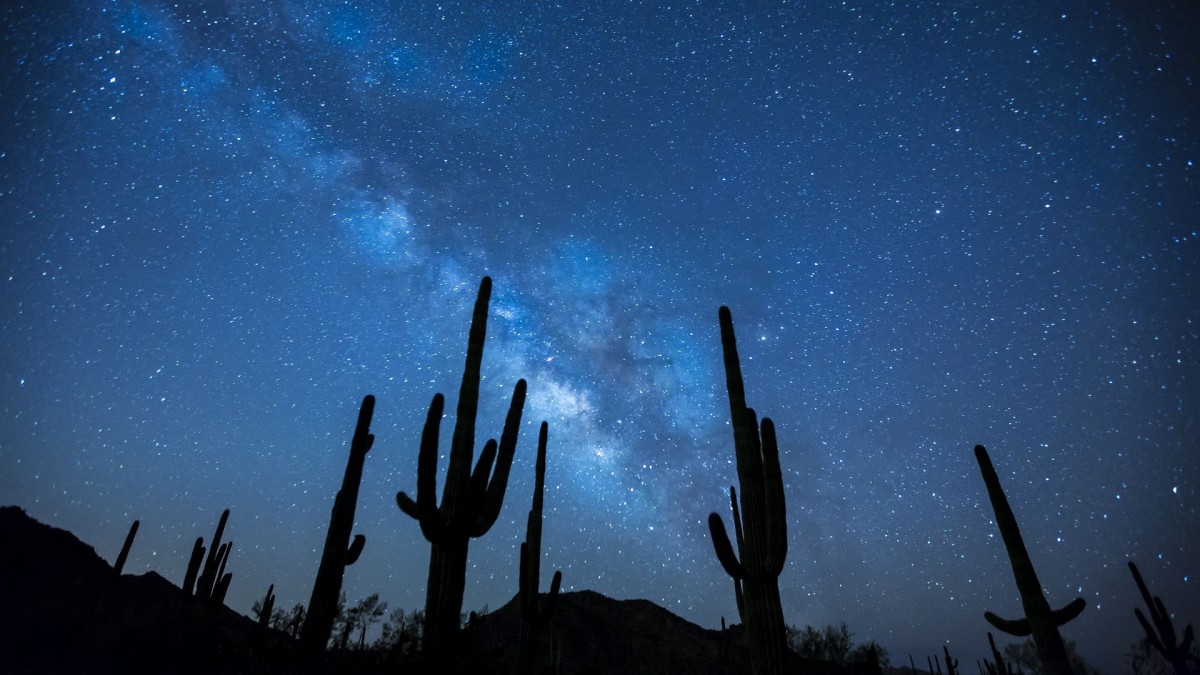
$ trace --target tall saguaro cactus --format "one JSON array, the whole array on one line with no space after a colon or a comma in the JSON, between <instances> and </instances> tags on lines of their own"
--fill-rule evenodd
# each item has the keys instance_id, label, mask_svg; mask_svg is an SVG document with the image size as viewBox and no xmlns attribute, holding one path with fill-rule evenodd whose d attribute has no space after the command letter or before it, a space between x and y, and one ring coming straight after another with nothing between
<instances>
[{"instance_id":1,"label":"tall saguaro cactus","mask_svg":"<svg viewBox=\"0 0 1200 675\"><path fill-rule=\"evenodd\" d=\"M561 571L555 571L549 596L543 601L538 590L540 586L540 563L543 511L543 496L545 479L548 426L545 421L540 426L535 473L535 485L531 509L528 514L526 537L520 548L519 597L522 623L519 636L517 673L536 673L536 649L544 630L552 622L562 579Z\"/></svg>"},{"instance_id":2,"label":"tall saguaro cactus","mask_svg":"<svg viewBox=\"0 0 1200 675\"><path fill-rule=\"evenodd\" d=\"M342 485L335 498L323 553L300 635L301 644L310 650L319 651L327 644L335 619L345 568L357 561L365 544L365 535L355 535L352 544L350 540L353 528L357 501L366 454L373 445L374 435L369 432L375 405L375 397L367 394L362 402L352 440Z\"/></svg>"},{"instance_id":3,"label":"tall saguaro cactus","mask_svg":"<svg viewBox=\"0 0 1200 675\"><path fill-rule=\"evenodd\" d=\"M1059 610L1051 610L1028 554L1016 520L985 448L978 444L974 450L1004 544L1009 557L1025 614L1024 618L1013 620L1002 618L991 612L985 612L985 619L1000 631L1019 637L1033 636L1038 660L1045 675L1072 675L1073 670L1058 628L1078 616L1086 606L1086 601L1079 597Z\"/></svg>"},{"instance_id":4,"label":"tall saguaro cactus","mask_svg":"<svg viewBox=\"0 0 1200 675\"><path fill-rule=\"evenodd\" d=\"M741 585L743 621L746 627L752 671L758 675L782 673L786 638L785 627L778 587L778 578L783 568L787 551L786 506L776 437L773 422L764 417L760 428L755 411L746 406L745 393L730 310L723 306L718 310L728 393L734 434L738 480L741 488L740 525L737 535L738 553L734 552L721 517L715 513L710 514L708 522L716 554L725 571ZM738 510L734 501L735 528L738 524Z\"/></svg>"},{"instance_id":5,"label":"tall saguaro cactus","mask_svg":"<svg viewBox=\"0 0 1200 675\"><path fill-rule=\"evenodd\" d=\"M480 285L473 313L444 490L441 505L437 505L436 484L439 430L445 399L440 393L433 397L423 430L418 460L417 492L415 501L402 491L397 494L397 503L402 511L419 522L423 535L432 544L425 610L424 649L438 658L444 654L458 632L464 592L469 539L485 535L497 519L502 505L516 444L526 392L525 379L516 383L499 444L492 438L483 447L478 462L472 470L482 360L492 279L485 276Z\"/></svg>"}]
</instances>

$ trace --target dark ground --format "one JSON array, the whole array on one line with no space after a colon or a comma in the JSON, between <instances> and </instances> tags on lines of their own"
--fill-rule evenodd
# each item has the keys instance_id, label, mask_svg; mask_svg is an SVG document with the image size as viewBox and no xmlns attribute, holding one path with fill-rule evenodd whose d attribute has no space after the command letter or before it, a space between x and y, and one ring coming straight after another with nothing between
<instances>
[{"instance_id":1,"label":"dark ground","mask_svg":"<svg viewBox=\"0 0 1200 675\"><path fill-rule=\"evenodd\" d=\"M407 673L428 670L413 660L360 651L306 659L288 635L268 629L222 605L189 595L156 573L117 576L112 567L72 533L37 522L15 506L0 508L0 673L40 673ZM646 600L615 600L588 590L561 595L555 619L556 649L547 640L543 647L546 671L565 675L702 673L747 673L745 651L738 648L740 626L721 631L703 629ZM520 617L515 601L467 627L454 671L511 674L516 659ZM796 662L796 672L814 673L841 672L827 667ZM552 670L552 654L557 655L557 670Z\"/></svg>"}]
</instances>

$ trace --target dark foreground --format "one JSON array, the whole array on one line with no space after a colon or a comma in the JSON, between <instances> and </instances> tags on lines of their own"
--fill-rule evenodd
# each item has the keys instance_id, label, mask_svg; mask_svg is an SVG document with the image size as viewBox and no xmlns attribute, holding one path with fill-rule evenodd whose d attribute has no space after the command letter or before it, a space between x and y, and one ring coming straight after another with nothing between
<instances>
[{"instance_id":1,"label":"dark foreground","mask_svg":"<svg viewBox=\"0 0 1200 675\"><path fill-rule=\"evenodd\" d=\"M408 673L449 669L458 672L513 674L520 626L519 609L514 601L487 615L466 630L452 666L430 668L416 657L353 651L305 656L287 634L263 627L226 607L186 593L156 573L117 576L113 568L71 533L35 521L17 507L0 507L0 673ZM646 600L617 601L588 590L561 595L555 621L556 646L546 645L543 672L570 675L619 673L656 675L671 673L740 675L748 670L738 628L722 631L703 629ZM794 672L813 673L851 672L796 661Z\"/></svg>"}]
</instances>

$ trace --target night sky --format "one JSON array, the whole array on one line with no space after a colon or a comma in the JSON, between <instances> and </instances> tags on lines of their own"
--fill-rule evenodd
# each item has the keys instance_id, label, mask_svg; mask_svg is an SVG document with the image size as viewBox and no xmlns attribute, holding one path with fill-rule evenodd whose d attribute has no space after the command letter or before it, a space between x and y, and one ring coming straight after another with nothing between
<instances>
[{"instance_id":1,"label":"night sky","mask_svg":"<svg viewBox=\"0 0 1200 675\"><path fill-rule=\"evenodd\" d=\"M550 422L542 587L561 568L565 590L592 589L616 598L646 598L708 628L737 619L731 584L713 554L705 520L712 510L728 518L727 487L737 480L716 317L722 303L733 310L750 405L777 422L788 503L790 554L779 583L789 624L847 623L857 640L878 639L898 662L948 646L967 665L987 651L984 609L1015 618L1023 613L971 447L988 446L1053 606L1084 596L1089 608L1062 631L1094 665L1123 672L1123 655L1139 637L1130 559L1183 622L1200 622L1200 91L1199 10L1194 2L735 3L107 2L6 2L0 13L0 501L76 534L112 562L132 519L143 521L126 570L181 581L195 536L210 538L221 509L231 508L230 607L245 613L273 582L280 608L307 601L362 395L378 397L356 522L368 545L344 584L351 601L376 592L393 607L421 608L430 548L393 496L416 488L417 440L432 395L447 394L450 434L475 290L484 274L494 279L477 442L498 435L515 380L528 379L529 397L505 507L490 534L471 543L465 610L502 606L516 593L519 544L531 498L537 424Z\"/></svg>"}]
</instances>

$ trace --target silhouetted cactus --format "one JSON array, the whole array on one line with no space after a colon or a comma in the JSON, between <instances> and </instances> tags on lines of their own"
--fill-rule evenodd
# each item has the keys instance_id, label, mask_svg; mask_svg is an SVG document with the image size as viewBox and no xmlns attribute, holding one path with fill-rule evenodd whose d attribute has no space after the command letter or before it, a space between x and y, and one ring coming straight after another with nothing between
<instances>
[{"instance_id":1,"label":"silhouetted cactus","mask_svg":"<svg viewBox=\"0 0 1200 675\"><path fill-rule=\"evenodd\" d=\"M215 589L220 580L229 551L229 545L220 543L230 514L229 509L225 509L221 516L213 539L208 549L208 554L205 560L203 568L197 580L196 595L203 597L212 597Z\"/></svg>"},{"instance_id":2,"label":"silhouetted cactus","mask_svg":"<svg viewBox=\"0 0 1200 675\"><path fill-rule=\"evenodd\" d=\"M988 640L994 662L990 662L985 659L983 663L987 670L988 675L1011 675L1013 672L1011 664L1006 664L1001 653L996 646L992 633L988 632Z\"/></svg>"},{"instance_id":3,"label":"silhouetted cactus","mask_svg":"<svg viewBox=\"0 0 1200 675\"><path fill-rule=\"evenodd\" d=\"M273 590L274 586L271 584L262 603L258 620L259 625L265 627L269 626L274 607L275 597Z\"/></svg>"},{"instance_id":4,"label":"silhouetted cactus","mask_svg":"<svg viewBox=\"0 0 1200 675\"><path fill-rule=\"evenodd\" d=\"M375 397L367 394L362 401L354 433L351 440L349 455L341 487L335 497L323 552L300 637L302 645L312 651L319 651L325 648L333 628L346 565L355 563L365 546L365 535L357 534L351 543L357 501L366 455L373 445L375 436L369 432L375 405Z\"/></svg>"},{"instance_id":5,"label":"silhouetted cactus","mask_svg":"<svg viewBox=\"0 0 1200 675\"><path fill-rule=\"evenodd\" d=\"M731 485L729 489L732 518L734 525L736 543L739 551L741 551L744 545L744 537L740 513L737 498L737 493L735 487ZM740 621L745 625L745 604L741 578L734 576L732 580L735 591L735 599Z\"/></svg>"},{"instance_id":6,"label":"silhouetted cactus","mask_svg":"<svg viewBox=\"0 0 1200 675\"><path fill-rule=\"evenodd\" d=\"M203 545L203 537L197 537L194 544L182 586L182 590L189 595L193 594L195 585L200 568L204 558L205 548Z\"/></svg>"},{"instance_id":7,"label":"silhouetted cactus","mask_svg":"<svg viewBox=\"0 0 1200 675\"><path fill-rule=\"evenodd\" d=\"M1026 617L1016 620L1004 619L990 612L984 612L987 621L1003 632L1020 637L1033 635L1038 660L1045 675L1071 675L1073 670L1058 628L1079 615L1086 605L1084 598L1078 598L1061 609L1051 610L1026 549L1017 523L986 450L982 445L976 445L975 454L1010 561Z\"/></svg>"},{"instance_id":8,"label":"silhouetted cactus","mask_svg":"<svg viewBox=\"0 0 1200 675\"><path fill-rule=\"evenodd\" d=\"M501 508L517 440L526 391L525 379L516 384L499 445L492 438L484 446L472 472L481 365L492 279L486 277L481 281L473 314L442 503L437 505L436 484L439 427L445 400L440 393L434 396L427 415L419 451L416 501L403 492L397 493L397 503L402 511L419 522L423 535L432 544L425 610L424 649L439 659L458 632L464 591L469 539L483 536L496 521Z\"/></svg>"},{"instance_id":9,"label":"silhouetted cactus","mask_svg":"<svg viewBox=\"0 0 1200 675\"><path fill-rule=\"evenodd\" d=\"M944 653L944 662L946 666L946 675L958 675L958 667L959 661L952 658L948 650L948 646L944 645L943 647Z\"/></svg>"},{"instance_id":10,"label":"silhouetted cactus","mask_svg":"<svg viewBox=\"0 0 1200 675\"><path fill-rule=\"evenodd\" d=\"M195 541L181 589L186 593L213 600L222 603L230 585L232 574L224 571L231 553L232 542L220 544L230 511L226 509L220 518L213 540L206 557L203 537L198 537Z\"/></svg>"},{"instance_id":11,"label":"silhouetted cactus","mask_svg":"<svg viewBox=\"0 0 1200 675\"><path fill-rule=\"evenodd\" d=\"M1136 565L1131 560L1128 565L1144 601L1150 614L1149 622L1140 609L1134 608L1135 614L1145 632L1147 641L1170 663L1177 675L1189 675L1188 661L1200 663L1200 659L1191 653L1191 646L1194 638L1193 629L1190 624L1186 626L1181 640L1177 641L1174 625L1160 597L1151 595Z\"/></svg>"},{"instance_id":12,"label":"silhouetted cactus","mask_svg":"<svg viewBox=\"0 0 1200 675\"><path fill-rule=\"evenodd\" d=\"M131 525L128 533L121 550L114 564L114 568L115 576L120 576L122 572L138 530L140 525L140 520L135 520Z\"/></svg>"},{"instance_id":13,"label":"silhouetted cactus","mask_svg":"<svg viewBox=\"0 0 1200 675\"><path fill-rule=\"evenodd\" d=\"M786 634L778 587L778 577L783 568L787 551L786 506L774 427L770 418L763 418L760 430L755 411L746 406L744 387L730 310L723 306L718 312L735 444L738 481L742 489L740 511L744 532L735 532L739 551L735 554L721 518L716 512L709 515L709 527L717 557L725 570L741 587L743 602L739 608L746 629L752 670L758 675L774 674L782 671ZM738 508L731 489L736 529L738 524Z\"/></svg>"},{"instance_id":14,"label":"silhouetted cactus","mask_svg":"<svg viewBox=\"0 0 1200 675\"><path fill-rule=\"evenodd\" d=\"M517 673L536 673L536 646L540 641L543 630L552 622L562 579L561 570L554 573L548 598L542 599L538 590L540 586L540 563L544 489L548 432L548 424L544 422L540 426L535 474L535 485L531 509L527 518L526 540L520 546L519 597L522 623L519 637Z\"/></svg>"}]
</instances>

